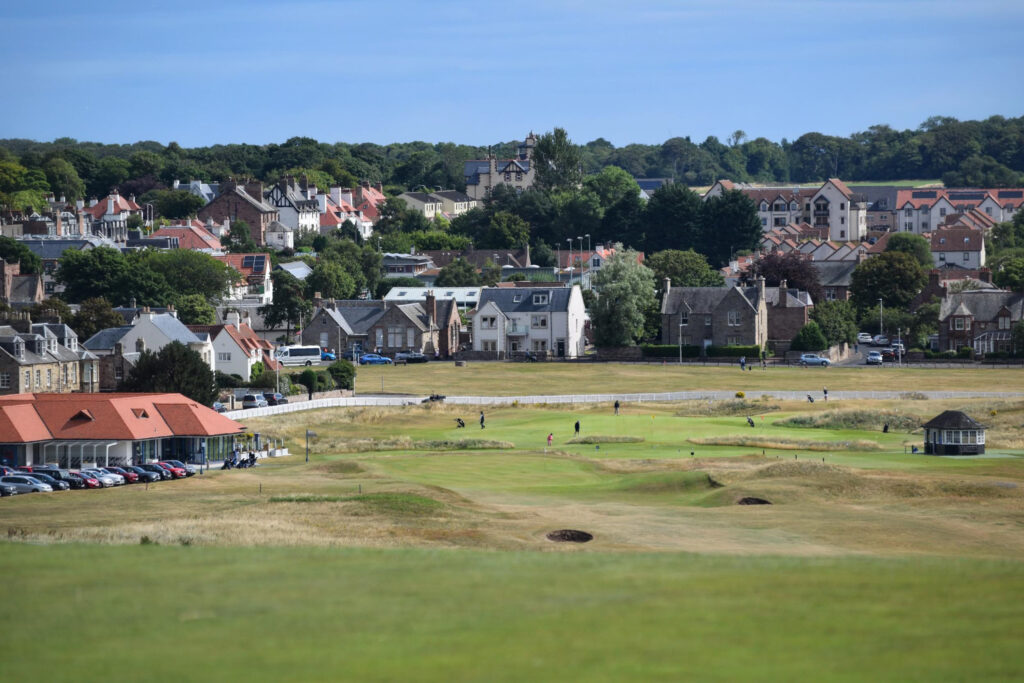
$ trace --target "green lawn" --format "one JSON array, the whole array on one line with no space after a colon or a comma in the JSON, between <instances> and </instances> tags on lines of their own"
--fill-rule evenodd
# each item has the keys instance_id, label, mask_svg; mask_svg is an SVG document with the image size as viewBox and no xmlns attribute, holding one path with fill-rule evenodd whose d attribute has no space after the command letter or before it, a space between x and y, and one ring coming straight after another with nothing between
<instances>
[{"instance_id":1,"label":"green lawn","mask_svg":"<svg viewBox=\"0 0 1024 683\"><path fill-rule=\"evenodd\" d=\"M8 592L0 607L0 678L6 681L209 680L307 681L359 680L503 681L740 680L1018 680L1024 673L1019 637L1024 626L1018 599L1024 589L1024 573L1019 563L946 559L797 559L782 557L733 558L677 554L562 553L401 550L75 546L41 547L7 544L0 554L0 570L17 589Z\"/></svg>"}]
</instances>

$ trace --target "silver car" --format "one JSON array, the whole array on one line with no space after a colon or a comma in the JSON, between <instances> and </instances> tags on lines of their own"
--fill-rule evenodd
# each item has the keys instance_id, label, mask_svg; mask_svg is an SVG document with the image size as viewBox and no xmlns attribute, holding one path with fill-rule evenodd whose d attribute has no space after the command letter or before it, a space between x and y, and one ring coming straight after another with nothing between
<instances>
[{"instance_id":1,"label":"silver car","mask_svg":"<svg viewBox=\"0 0 1024 683\"><path fill-rule=\"evenodd\" d=\"M0 478L0 484L5 484L13 486L17 489L18 493L49 492L53 491L52 487L28 475L7 475Z\"/></svg>"},{"instance_id":2,"label":"silver car","mask_svg":"<svg viewBox=\"0 0 1024 683\"><path fill-rule=\"evenodd\" d=\"M123 475L116 472L111 471L104 468L95 468L98 470L112 476L115 480L116 485L123 485L127 483L127 479Z\"/></svg>"},{"instance_id":3,"label":"silver car","mask_svg":"<svg viewBox=\"0 0 1024 683\"><path fill-rule=\"evenodd\" d=\"M114 475L103 470L97 469L82 469L82 473L90 476L98 480L104 488L113 487L118 485Z\"/></svg>"}]
</instances>

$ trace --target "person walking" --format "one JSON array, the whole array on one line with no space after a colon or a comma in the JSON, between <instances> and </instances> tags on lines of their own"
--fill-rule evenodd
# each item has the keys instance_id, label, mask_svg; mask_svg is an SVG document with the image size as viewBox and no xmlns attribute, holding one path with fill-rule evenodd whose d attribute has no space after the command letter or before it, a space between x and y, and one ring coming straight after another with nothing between
<instances>
[{"instance_id":1,"label":"person walking","mask_svg":"<svg viewBox=\"0 0 1024 683\"><path fill-rule=\"evenodd\" d=\"M739 364L742 372L746 369L746 358L745 356L741 356L739 360Z\"/></svg>"},{"instance_id":2,"label":"person walking","mask_svg":"<svg viewBox=\"0 0 1024 683\"><path fill-rule=\"evenodd\" d=\"M614 413L616 416L619 415L620 403L617 399L614 403Z\"/></svg>"},{"instance_id":3,"label":"person walking","mask_svg":"<svg viewBox=\"0 0 1024 683\"><path fill-rule=\"evenodd\" d=\"M823 387L823 395L824 401L828 402L828 391L826 387Z\"/></svg>"},{"instance_id":4,"label":"person walking","mask_svg":"<svg viewBox=\"0 0 1024 683\"><path fill-rule=\"evenodd\" d=\"M575 434L578 438L580 431L580 424L579 420L577 420L574 426Z\"/></svg>"},{"instance_id":5,"label":"person walking","mask_svg":"<svg viewBox=\"0 0 1024 683\"><path fill-rule=\"evenodd\" d=\"M485 428L485 416L483 411L481 409L479 420L481 430Z\"/></svg>"},{"instance_id":6,"label":"person walking","mask_svg":"<svg viewBox=\"0 0 1024 683\"><path fill-rule=\"evenodd\" d=\"M553 433L549 433L547 437L547 446L550 448L552 446L553 440Z\"/></svg>"}]
</instances>

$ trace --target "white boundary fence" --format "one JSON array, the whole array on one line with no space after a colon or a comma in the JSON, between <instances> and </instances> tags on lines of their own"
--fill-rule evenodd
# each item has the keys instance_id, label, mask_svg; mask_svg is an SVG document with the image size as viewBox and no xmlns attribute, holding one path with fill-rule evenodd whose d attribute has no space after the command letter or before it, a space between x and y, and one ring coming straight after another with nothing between
<instances>
[{"instance_id":1,"label":"white boundary fence","mask_svg":"<svg viewBox=\"0 0 1024 683\"><path fill-rule=\"evenodd\" d=\"M712 391L692 391L653 393L593 394L522 396L448 396L443 401L450 404L487 406L494 405L585 404L612 403L617 400L623 403L666 402L693 400L725 400L735 398L735 392L722 390ZM232 419L242 419L282 414L306 410L328 408L417 405L427 400L428 396L367 396L325 398L284 405L227 412L223 414ZM910 392L886 391L829 391L829 402L859 399L891 400L904 398L909 401L922 395L928 399L1021 398L1024 392L970 392L940 391ZM766 397L782 400L806 400L808 392L780 391L745 391L748 400ZM821 391L813 391L809 394L817 401L824 400Z\"/></svg>"}]
</instances>

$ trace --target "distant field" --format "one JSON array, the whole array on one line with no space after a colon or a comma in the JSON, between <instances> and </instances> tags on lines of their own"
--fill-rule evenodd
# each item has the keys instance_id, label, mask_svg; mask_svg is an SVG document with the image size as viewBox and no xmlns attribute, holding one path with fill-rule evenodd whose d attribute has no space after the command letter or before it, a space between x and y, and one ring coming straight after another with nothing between
<instances>
[{"instance_id":1,"label":"distant field","mask_svg":"<svg viewBox=\"0 0 1024 683\"><path fill-rule=\"evenodd\" d=\"M432 362L424 364L405 366L360 366L357 372L356 389L359 393L438 394L453 395L559 395L563 394L660 392L705 390L820 391L823 385L831 390L888 391L1024 391L1024 368L1000 369L975 368L957 369L870 367L865 366L820 368L781 367L743 372L736 366L702 366L690 364L549 363L470 362L464 367L457 367L451 362Z\"/></svg>"},{"instance_id":2,"label":"distant field","mask_svg":"<svg viewBox=\"0 0 1024 683\"><path fill-rule=\"evenodd\" d=\"M475 407L442 404L306 411L248 421L249 430L285 439L295 456L265 461L256 469L212 473L158 485L0 499L0 570L11 586L0 605L0 681L179 680L557 681L632 680L1020 680L1024 675L1019 649L1024 589L1024 399L803 402L769 400L625 404L617 417L608 405L506 407L485 411L487 427L480 430ZM586 371L574 380L628 387L630 374L652 384L662 367L472 364L459 376L450 364L359 370L390 380L431 371L478 388L491 367L491 385L558 386L566 369ZM954 406L989 424L989 457L956 459L909 454L923 420ZM781 385L827 376L830 389L858 375L834 369L763 372ZM699 368L672 378L698 386L763 374ZM559 529L584 530L595 537L587 544L553 543L546 534ZM306 429L316 431L308 464L302 454ZM915 378L887 369L864 377ZM154 643L174 643L173 653L154 649ZM1005 373L974 373L1006 382ZM771 505L737 505L753 497Z\"/></svg>"}]
</instances>

